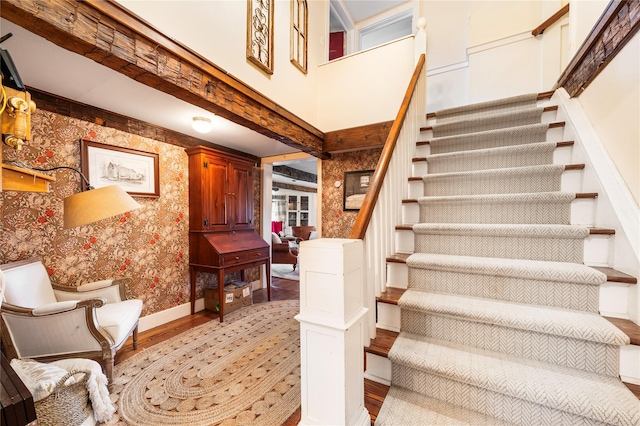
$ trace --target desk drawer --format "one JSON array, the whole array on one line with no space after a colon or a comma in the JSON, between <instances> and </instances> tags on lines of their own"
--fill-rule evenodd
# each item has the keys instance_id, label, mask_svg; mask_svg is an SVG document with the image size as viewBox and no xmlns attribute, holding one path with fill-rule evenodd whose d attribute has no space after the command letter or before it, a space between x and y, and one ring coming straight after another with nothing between
<instances>
[{"instance_id":1,"label":"desk drawer","mask_svg":"<svg viewBox=\"0 0 640 426\"><path fill-rule=\"evenodd\" d=\"M221 266L228 266L236 264L243 263L247 262L249 258L248 256L249 252L241 252L225 254L221 255Z\"/></svg>"},{"instance_id":2,"label":"desk drawer","mask_svg":"<svg viewBox=\"0 0 640 426\"><path fill-rule=\"evenodd\" d=\"M259 259L268 258L269 256L269 248L267 247L265 248L264 248L252 250L247 251L248 261L253 261Z\"/></svg>"}]
</instances>

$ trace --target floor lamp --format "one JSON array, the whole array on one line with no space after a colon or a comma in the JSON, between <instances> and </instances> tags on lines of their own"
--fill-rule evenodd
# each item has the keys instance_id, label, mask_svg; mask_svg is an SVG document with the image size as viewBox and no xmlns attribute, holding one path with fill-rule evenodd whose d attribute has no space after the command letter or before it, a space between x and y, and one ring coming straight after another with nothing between
<instances>
[{"instance_id":1,"label":"floor lamp","mask_svg":"<svg viewBox=\"0 0 640 426\"><path fill-rule=\"evenodd\" d=\"M91 223L114 216L122 214L141 207L129 194L120 187L116 185L107 186L96 189L91 185L83 174L78 170L74 168L66 166L61 166L48 169L32 169L39 171L53 171L61 169L66 169L74 171L80 175L86 187L85 191L77 193L65 198L63 211L64 221L64 229L67 229Z\"/></svg>"}]
</instances>

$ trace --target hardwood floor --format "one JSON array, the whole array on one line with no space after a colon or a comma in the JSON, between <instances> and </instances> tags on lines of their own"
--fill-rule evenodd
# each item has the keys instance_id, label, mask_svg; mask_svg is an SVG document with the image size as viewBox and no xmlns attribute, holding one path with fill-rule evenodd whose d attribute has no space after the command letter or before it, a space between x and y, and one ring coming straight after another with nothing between
<instances>
[{"instance_id":1,"label":"hardwood floor","mask_svg":"<svg viewBox=\"0 0 640 426\"><path fill-rule=\"evenodd\" d=\"M115 360L116 365L136 354L156 344L173 337L191 328L219 318L217 313L204 310L192 315L187 316L147 331L139 333L138 342L138 349L134 351L132 347L132 338L129 339L116 355ZM365 405L370 414L373 422L388 391L388 387L365 379ZM271 285L271 300L288 300L299 299L299 282L290 280L273 277ZM253 303L263 303L267 301L267 289L263 289L253 292ZM301 418L301 410L299 409L282 425L292 426L298 424Z\"/></svg>"}]
</instances>

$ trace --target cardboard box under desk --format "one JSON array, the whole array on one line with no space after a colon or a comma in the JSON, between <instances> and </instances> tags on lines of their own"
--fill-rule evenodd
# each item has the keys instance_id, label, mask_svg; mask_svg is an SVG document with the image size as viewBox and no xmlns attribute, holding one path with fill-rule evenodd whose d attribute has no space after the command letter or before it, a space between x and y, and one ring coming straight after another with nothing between
<instances>
[{"instance_id":1,"label":"cardboard box under desk","mask_svg":"<svg viewBox=\"0 0 640 426\"><path fill-rule=\"evenodd\" d=\"M225 284L224 289L224 313L226 314L241 308L242 307L252 305L252 295L250 283L238 281ZM204 288L204 299L205 309L215 312L219 312L219 303L218 298L219 294L217 286L214 288Z\"/></svg>"}]
</instances>

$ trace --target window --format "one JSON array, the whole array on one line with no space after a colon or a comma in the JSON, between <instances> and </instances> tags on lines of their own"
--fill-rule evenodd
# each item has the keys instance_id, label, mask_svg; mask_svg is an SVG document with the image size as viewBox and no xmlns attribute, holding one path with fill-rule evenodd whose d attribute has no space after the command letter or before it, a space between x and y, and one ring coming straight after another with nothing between
<instances>
[{"instance_id":1,"label":"window","mask_svg":"<svg viewBox=\"0 0 640 426\"><path fill-rule=\"evenodd\" d=\"M291 62L299 68L302 72L307 73L307 49L308 17L307 0L291 0L291 20L292 24L291 29Z\"/></svg>"}]
</instances>

